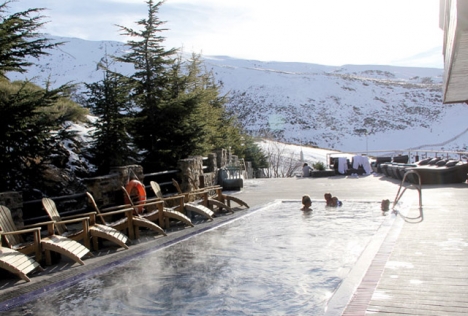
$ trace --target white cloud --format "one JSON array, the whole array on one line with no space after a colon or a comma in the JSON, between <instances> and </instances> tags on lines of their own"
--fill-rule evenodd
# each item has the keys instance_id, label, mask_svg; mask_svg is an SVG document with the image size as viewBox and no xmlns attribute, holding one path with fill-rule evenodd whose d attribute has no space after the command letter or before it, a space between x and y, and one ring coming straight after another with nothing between
<instances>
[{"instance_id":1,"label":"white cloud","mask_svg":"<svg viewBox=\"0 0 468 316\"><path fill-rule=\"evenodd\" d=\"M387 64L429 51L442 45L442 30L438 29L439 0L326 0L290 0L286 2L277 0L167 0L160 8L160 18L169 30L163 33L168 47L184 47L185 52L193 50L208 55L225 55L249 59L308 62L331 65L354 64ZM52 0L22 0L10 6L17 8L38 7L51 8L45 13L51 17L46 31L54 35L71 36L94 40L124 40L115 24L136 27L135 22L146 17L147 7L144 0L86 0L74 1ZM439 66L443 67L441 55Z\"/></svg>"}]
</instances>

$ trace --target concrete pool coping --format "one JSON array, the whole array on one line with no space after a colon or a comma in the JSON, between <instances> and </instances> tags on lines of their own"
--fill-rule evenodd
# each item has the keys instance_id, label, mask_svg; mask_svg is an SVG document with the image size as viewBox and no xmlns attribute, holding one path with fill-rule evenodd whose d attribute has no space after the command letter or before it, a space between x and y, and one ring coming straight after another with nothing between
<instances>
[{"instance_id":1,"label":"concrete pool coping","mask_svg":"<svg viewBox=\"0 0 468 316\"><path fill-rule=\"evenodd\" d=\"M414 288L414 276L404 271L398 272L385 266L387 262L410 262L416 267L423 267L413 269L428 272L430 278L433 273L426 268L430 264L450 267L453 262L450 256L438 254L438 247L428 247L425 243L419 252L407 246L421 247L418 242L422 243L429 239L434 239L434 234L440 235L440 243L446 242L447 236L457 233L462 240L468 239L468 233L461 224L468 222L468 213L464 204L468 185L462 182L461 184L438 186L423 186L423 204L428 211L422 223L418 224L403 223L399 235L393 236L394 241L388 245L383 244L385 255L380 258L378 252L367 272L371 274L375 285L372 290L360 291L358 287L352 299L343 311L343 315L360 315L385 311L386 314L401 314L403 310L425 311L430 314L441 310L452 314L455 310L462 314L468 312L467 294L468 290L458 284L459 290L455 293L448 290L456 284L447 271L439 273L435 282L423 278L424 290L435 297L441 297L437 301L439 305L435 307L428 302L414 299L409 302L407 298L414 296L404 288L409 287ZM393 199L400 185L398 181L379 175L371 175L363 177L353 177L339 176L324 178L253 179L244 181L244 189L236 194L250 205L252 211L277 199L292 199L299 200L303 194L309 194L312 199L321 200L325 192L330 192L344 201L350 200L380 201L384 199ZM224 221L250 212L238 209L235 214L217 218L212 222L199 222L192 228L173 231L166 237L145 236L127 250L106 249L94 257L85 260L86 265L82 266L64 261L47 269L46 273L32 274L30 283L13 280L13 285L0 284L1 307L5 308L4 303L46 287L78 277L84 273L132 256L165 244L193 231L207 229ZM407 197L417 202L416 190L408 190ZM457 262L458 266L468 269L468 261ZM379 262L379 272L372 271L372 264ZM457 297L457 302L447 298L447 293ZM461 253L468 255L468 247L462 248ZM421 253L431 253L421 261ZM373 293L391 293L390 297ZM445 282L439 281L447 275ZM456 213L456 219L451 215ZM366 281L365 276L361 283ZM409 213L418 211L414 209Z\"/></svg>"}]
</instances>

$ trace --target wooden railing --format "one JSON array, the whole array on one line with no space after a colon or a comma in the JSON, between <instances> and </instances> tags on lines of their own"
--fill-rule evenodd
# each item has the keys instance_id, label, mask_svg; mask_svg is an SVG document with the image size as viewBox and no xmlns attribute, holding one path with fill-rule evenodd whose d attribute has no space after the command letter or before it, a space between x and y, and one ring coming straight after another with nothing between
<instances>
[{"instance_id":1,"label":"wooden railing","mask_svg":"<svg viewBox=\"0 0 468 316\"><path fill-rule=\"evenodd\" d=\"M73 215L87 212L91 210L88 205L86 196L86 192L76 193L78 194L60 196L58 197L49 197L55 202L60 213L63 216ZM159 172L144 174L144 182L148 198L154 197L154 194L150 186L150 181L156 181L160 186L163 194L169 194L177 192L172 183L172 178L177 178L178 170L168 170ZM42 199L32 200L23 202L23 221L25 225L46 221L50 219L42 208Z\"/></svg>"},{"instance_id":2,"label":"wooden railing","mask_svg":"<svg viewBox=\"0 0 468 316\"><path fill-rule=\"evenodd\" d=\"M180 176L182 170L174 169L164 171L143 174L143 182L145 186L148 198L154 197L154 194L150 186L150 181L155 181L159 184L164 195L169 195L177 192L172 183L173 178L181 182ZM91 210L88 206L88 202L86 196L86 192L81 192L76 194L57 197L50 197L56 204L61 215L65 216L83 213ZM24 201L22 209L23 213L23 220L25 225L45 221L49 218L43 209L41 198L36 200ZM210 167L210 157L203 157L202 162L202 168L205 177L200 177L200 185L204 186L207 179L212 180L218 173L213 171L213 166ZM120 189L115 186L109 191L99 191L106 192L113 198L106 200L110 203L116 202L116 204L123 203L123 193L120 200ZM102 182L110 182L112 177L111 175L100 177ZM234 178L234 175L242 170L229 170L229 178ZM88 180L99 179L97 178L89 178ZM218 167L215 164L214 168ZM208 184L212 183L209 180Z\"/></svg>"}]
</instances>

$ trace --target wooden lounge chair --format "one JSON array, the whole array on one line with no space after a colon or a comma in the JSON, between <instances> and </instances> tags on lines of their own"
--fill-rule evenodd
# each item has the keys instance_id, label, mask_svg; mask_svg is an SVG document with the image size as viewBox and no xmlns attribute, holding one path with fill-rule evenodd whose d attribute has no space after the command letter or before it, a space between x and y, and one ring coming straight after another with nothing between
<instances>
[{"instance_id":1,"label":"wooden lounge chair","mask_svg":"<svg viewBox=\"0 0 468 316\"><path fill-rule=\"evenodd\" d=\"M48 198L43 198L42 203L51 220L53 220L55 224L55 229L58 234L77 241L82 240L85 246L90 249L90 240L92 239L94 248L97 252L99 248L98 243L98 238L109 240L126 249L130 248L126 244L128 237L114 228L104 225L96 223L96 213L94 212L69 216L65 217L61 217L53 200ZM68 230L66 224L81 223L80 228L75 230Z\"/></svg>"},{"instance_id":2,"label":"wooden lounge chair","mask_svg":"<svg viewBox=\"0 0 468 316\"><path fill-rule=\"evenodd\" d=\"M6 247L1 246L0 251L0 268L4 269L18 276L25 281L30 282L30 280L27 274L36 270L43 271L43 269L38 262L33 259L22 253Z\"/></svg>"},{"instance_id":3,"label":"wooden lounge chair","mask_svg":"<svg viewBox=\"0 0 468 316\"><path fill-rule=\"evenodd\" d=\"M222 203L227 205L230 209L232 207L230 202L236 202L239 206L243 206L249 209L249 205L244 201L236 197L231 195L227 195L222 193L222 187L220 186L216 186L211 189L216 191L216 195L213 198L213 200L216 200ZM201 188L202 191L205 188Z\"/></svg>"},{"instance_id":4,"label":"wooden lounge chair","mask_svg":"<svg viewBox=\"0 0 468 316\"><path fill-rule=\"evenodd\" d=\"M10 210L6 207L0 205L0 223L1 233L8 247L28 255L34 253L37 262L42 261L42 251L45 252L46 265L52 265L51 251L56 252L66 256L83 265L85 263L80 259L86 255L92 256L90 250L74 240L61 236L53 234L54 230L54 223L53 221L35 224L37 226L47 225L48 229L48 236L44 238L41 238L40 227L26 226L26 229L18 230L12 218ZM25 233L34 233L34 240L30 242L25 242L21 235Z\"/></svg>"},{"instance_id":5,"label":"wooden lounge chair","mask_svg":"<svg viewBox=\"0 0 468 316\"><path fill-rule=\"evenodd\" d=\"M195 188L189 192L183 193L178 182L174 179L172 179L173 184L176 188L179 194L184 194L189 197L192 195L196 195L206 191L208 192L207 197L206 206L210 207L212 210L215 205L220 210L225 209L230 212L234 212L231 207L231 202L235 202L241 206L249 207L249 205L244 201L234 196L228 195L222 193L222 187L218 185L201 188L198 188L195 182L191 180L192 186ZM215 194L210 195L209 192L215 192Z\"/></svg>"},{"instance_id":6,"label":"wooden lounge chair","mask_svg":"<svg viewBox=\"0 0 468 316\"><path fill-rule=\"evenodd\" d=\"M142 201L134 202L129 193L123 186L122 188L123 192L127 199L131 204L135 211L143 211L138 215L148 220L153 222L158 221L159 225L160 225L166 228L170 226L169 221L171 219L177 220L183 223L188 226L193 227L194 226L190 219L182 213L175 209L180 208L180 203L172 208L164 207L164 203L165 201L158 198Z\"/></svg>"},{"instance_id":7,"label":"wooden lounge chair","mask_svg":"<svg viewBox=\"0 0 468 316\"><path fill-rule=\"evenodd\" d=\"M196 213L200 215L204 216L212 221L214 214L214 212L205 206L203 205L191 203L185 203L185 199L186 199L185 195L180 194L164 197L158 183L154 181L151 181L150 184L153 191L157 199L164 201L164 205L165 209L171 208L169 204L168 202L172 200L178 201L172 208L177 208L181 212L188 211Z\"/></svg>"},{"instance_id":8,"label":"wooden lounge chair","mask_svg":"<svg viewBox=\"0 0 468 316\"><path fill-rule=\"evenodd\" d=\"M101 210L97 205L92 195L88 192L86 193L91 204L101 221L103 225L114 228L119 231L127 231L129 238L134 239L139 237L139 228L143 227L154 231L167 237L167 235L163 229L159 226L153 222L147 219L137 215L133 215L134 208L130 205L125 205L113 207L106 208ZM111 216L118 215L126 216L118 220L110 222L106 221L105 217Z\"/></svg>"},{"instance_id":9,"label":"wooden lounge chair","mask_svg":"<svg viewBox=\"0 0 468 316\"><path fill-rule=\"evenodd\" d=\"M249 205L244 201L234 196L230 195L223 194L222 190L223 190L222 186L220 185L215 185L199 188L197 183L194 179L190 177L189 180L191 183L194 189L192 191L202 190L206 190L209 192L215 192L215 194L211 195L209 193L209 198L216 200L222 203L228 205L226 206L231 207L231 201L236 203L240 206L244 206L249 209ZM180 187L177 189L180 190Z\"/></svg>"},{"instance_id":10,"label":"wooden lounge chair","mask_svg":"<svg viewBox=\"0 0 468 316\"><path fill-rule=\"evenodd\" d=\"M174 179L171 180L176 189L179 194L184 196L184 201L186 205L202 205L214 211L214 207L216 206L218 211L225 209L230 212L233 212L231 208L227 205L219 201L214 199L209 196L209 191L203 189L193 190L189 192L183 192L178 182Z\"/></svg>"}]
</instances>

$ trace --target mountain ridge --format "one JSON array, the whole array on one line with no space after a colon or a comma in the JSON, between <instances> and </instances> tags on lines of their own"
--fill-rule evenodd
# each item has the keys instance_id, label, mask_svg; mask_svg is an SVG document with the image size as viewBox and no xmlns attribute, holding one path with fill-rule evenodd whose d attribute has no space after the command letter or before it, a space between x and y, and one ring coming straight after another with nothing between
<instances>
[{"instance_id":1,"label":"mountain ridge","mask_svg":"<svg viewBox=\"0 0 468 316\"><path fill-rule=\"evenodd\" d=\"M467 150L468 130L464 119L468 114L468 107L464 104L442 104L443 69L377 65L354 65L330 66L297 62L270 62L238 59L226 56L202 56L207 71L211 71L221 86L221 92L228 95L227 109L238 116L241 124L249 133L299 145L310 145L344 151L384 150L393 148L404 149L414 148L432 150ZM24 74L7 74L11 80L29 79L41 85L50 78L54 87L68 82L89 83L99 81L104 77L96 65L107 55L120 55L126 51L125 43L110 41L88 41L79 39L50 36L53 40L66 42L60 49L52 51L50 56L43 57ZM133 65L113 63L111 69L126 74L132 74Z\"/></svg>"}]
</instances>

